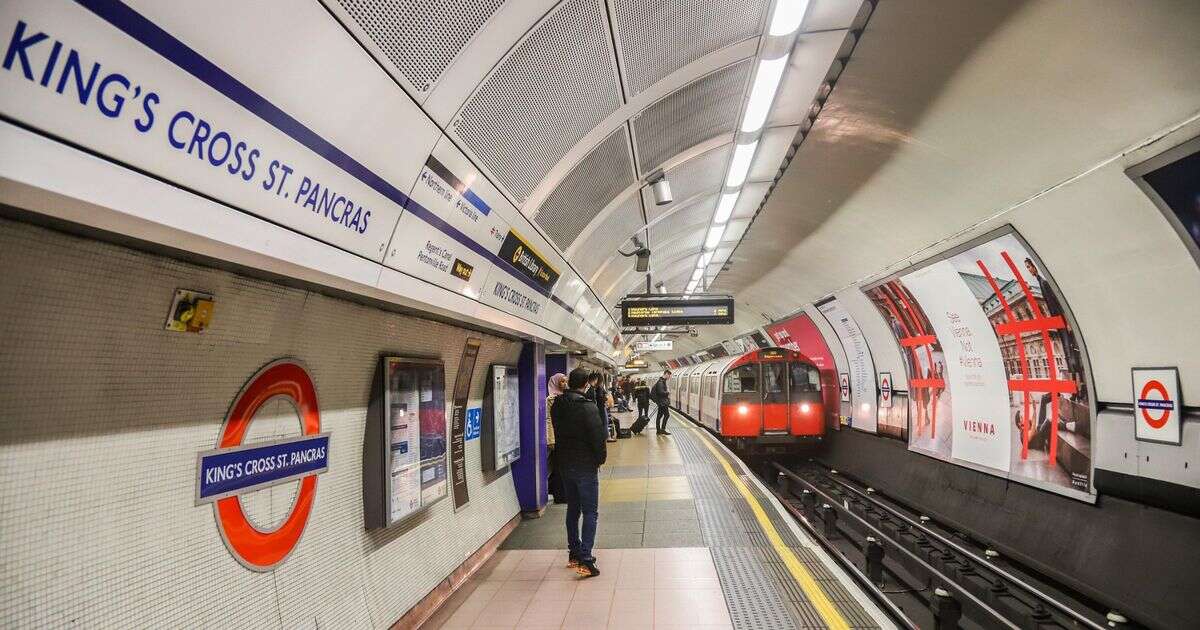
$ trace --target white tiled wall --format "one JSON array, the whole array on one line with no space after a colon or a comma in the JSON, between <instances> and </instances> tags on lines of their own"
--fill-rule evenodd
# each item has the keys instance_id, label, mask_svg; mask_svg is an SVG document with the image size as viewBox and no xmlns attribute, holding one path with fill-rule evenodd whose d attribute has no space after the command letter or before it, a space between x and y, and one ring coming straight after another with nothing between
<instances>
[{"instance_id":1,"label":"white tiled wall","mask_svg":"<svg viewBox=\"0 0 1200 630\"><path fill-rule=\"evenodd\" d=\"M0 218L0 627L184 627L333 628L388 627L519 511L509 474L484 482L477 439L466 443L470 504L456 515L448 498L406 525L384 532L366 532L363 523L361 455L370 385L380 353L442 358L449 392L468 331L242 276ZM331 433L330 470L319 478L316 501L305 535L289 559L272 573L253 573L236 562L221 542L210 505L193 506L197 452L212 448L232 397L262 365L286 355L305 361L316 383L323 430ZM164 331L163 323L176 287L215 293L216 307L213 326L201 336ZM479 405L488 364L517 361L520 343L471 332L484 340L474 374L471 406ZM295 489L285 485L246 500L257 523L284 517ZM289 421L259 418L253 436L262 439L292 430Z\"/></svg>"}]
</instances>

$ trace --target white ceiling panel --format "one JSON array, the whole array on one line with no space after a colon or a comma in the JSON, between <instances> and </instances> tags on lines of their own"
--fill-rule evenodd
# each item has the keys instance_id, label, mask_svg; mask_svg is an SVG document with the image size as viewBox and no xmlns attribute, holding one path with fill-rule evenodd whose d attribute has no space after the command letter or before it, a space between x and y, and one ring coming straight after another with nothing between
<instances>
[{"instance_id":1,"label":"white ceiling panel","mask_svg":"<svg viewBox=\"0 0 1200 630\"><path fill-rule=\"evenodd\" d=\"M485 168L516 203L521 204L537 184L568 150L595 126L620 106L621 99L605 10L601 0L566 0L524 38L479 86L452 123L451 131Z\"/></svg>"},{"instance_id":2,"label":"white ceiling panel","mask_svg":"<svg viewBox=\"0 0 1200 630\"><path fill-rule=\"evenodd\" d=\"M640 175L645 175L664 164L672 157L711 138L734 131L752 66L751 60L744 60L730 65L700 78L657 101L632 119L632 123Z\"/></svg>"},{"instance_id":3,"label":"white ceiling panel","mask_svg":"<svg viewBox=\"0 0 1200 630\"><path fill-rule=\"evenodd\" d=\"M704 56L734 43L758 36L767 4L766 0L612 0L616 37L628 93L631 98L673 72Z\"/></svg>"},{"instance_id":4,"label":"white ceiling panel","mask_svg":"<svg viewBox=\"0 0 1200 630\"><path fill-rule=\"evenodd\" d=\"M660 206L655 204L652 192L649 188L642 189L649 222L673 210L677 205L691 203L699 194L718 191L722 185L728 163L731 145L725 144L704 153L666 171L666 176L670 184L674 202Z\"/></svg>"},{"instance_id":5,"label":"white ceiling panel","mask_svg":"<svg viewBox=\"0 0 1200 630\"><path fill-rule=\"evenodd\" d=\"M737 203L731 216L735 219L746 218L753 218L771 185L765 182L746 183L743 187Z\"/></svg>"},{"instance_id":6,"label":"white ceiling panel","mask_svg":"<svg viewBox=\"0 0 1200 630\"><path fill-rule=\"evenodd\" d=\"M778 172L782 161L786 156L792 145L796 140L796 135L799 130L799 126L784 126L765 129L760 137L756 153L747 177L747 181L772 181Z\"/></svg>"},{"instance_id":7,"label":"white ceiling panel","mask_svg":"<svg viewBox=\"0 0 1200 630\"><path fill-rule=\"evenodd\" d=\"M608 215L588 236L581 240L572 257L571 261L582 277L591 281L606 259L615 252L619 246L629 240L629 236L645 226L642 210L641 201L637 195L631 195Z\"/></svg>"},{"instance_id":8,"label":"white ceiling panel","mask_svg":"<svg viewBox=\"0 0 1200 630\"><path fill-rule=\"evenodd\" d=\"M634 182L628 138L625 128L621 126L574 167L547 198L533 218L560 250L566 251L601 210ZM641 219L640 201L634 194L631 198L638 208L638 218ZM587 278L589 274L580 274Z\"/></svg>"}]
</instances>

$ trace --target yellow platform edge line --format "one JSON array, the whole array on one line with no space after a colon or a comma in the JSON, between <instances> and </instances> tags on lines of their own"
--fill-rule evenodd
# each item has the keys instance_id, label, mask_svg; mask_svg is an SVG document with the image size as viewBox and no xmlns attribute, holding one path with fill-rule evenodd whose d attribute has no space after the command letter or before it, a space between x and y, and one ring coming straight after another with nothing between
<instances>
[{"instance_id":1,"label":"yellow platform edge line","mask_svg":"<svg viewBox=\"0 0 1200 630\"><path fill-rule=\"evenodd\" d=\"M816 609L827 626L834 630L849 630L850 626L821 587L788 546L785 545L780 535L758 500L751 492L724 456L712 445L710 436L706 435L703 430L693 427L684 423L688 430L701 434L700 440L722 465L729 477L753 511L764 533L794 578Z\"/></svg>"}]
</instances>

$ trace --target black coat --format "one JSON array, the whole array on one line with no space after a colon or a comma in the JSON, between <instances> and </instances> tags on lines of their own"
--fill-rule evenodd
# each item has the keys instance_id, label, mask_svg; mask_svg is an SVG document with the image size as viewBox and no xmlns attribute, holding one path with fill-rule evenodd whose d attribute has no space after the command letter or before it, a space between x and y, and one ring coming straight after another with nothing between
<instances>
[{"instance_id":1,"label":"black coat","mask_svg":"<svg viewBox=\"0 0 1200 630\"><path fill-rule=\"evenodd\" d=\"M670 406L670 393L666 378L660 378L655 384L651 392L651 399L655 401L657 404Z\"/></svg>"},{"instance_id":2,"label":"black coat","mask_svg":"<svg viewBox=\"0 0 1200 630\"><path fill-rule=\"evenodd\" d=\"M594 470L605 463L607 455L607 430L595 403L579 392L569 390L556 398L551 410L551 416L556 440L555 451L556 465L565 469Z\"/></svg>"},{"instance_id":3,"label":"black coat","mask_svg":"<svg viewBox=\"0 0 1200 630\"><path fill-rule=\"evenodd\" d=\"M648 386L644 385L639 385L634 388L633 393L634 397L639 405L648 405L650 398L650 390Z\"/></svg>"}]
</instances>

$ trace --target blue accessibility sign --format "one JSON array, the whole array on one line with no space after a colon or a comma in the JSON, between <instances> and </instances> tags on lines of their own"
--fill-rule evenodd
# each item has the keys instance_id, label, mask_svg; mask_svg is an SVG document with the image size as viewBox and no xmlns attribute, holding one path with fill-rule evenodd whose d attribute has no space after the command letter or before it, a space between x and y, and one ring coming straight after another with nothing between
<instances>
[{"instance_id":1,"label":"blue accessibility sign","mask_svg":"<svg viewBox=\"0 0 1200 630\"><path fill-rule=\"evenodd\" d=\"M481 408L468 408L466 412L465 440L470 440L479 438L481 433Z\"/></svg>"}]
</instances>

